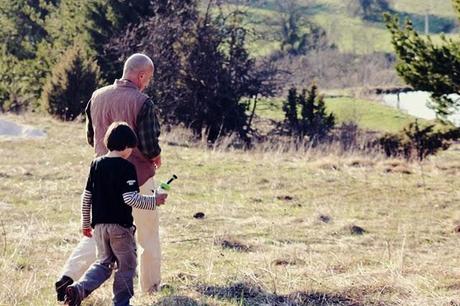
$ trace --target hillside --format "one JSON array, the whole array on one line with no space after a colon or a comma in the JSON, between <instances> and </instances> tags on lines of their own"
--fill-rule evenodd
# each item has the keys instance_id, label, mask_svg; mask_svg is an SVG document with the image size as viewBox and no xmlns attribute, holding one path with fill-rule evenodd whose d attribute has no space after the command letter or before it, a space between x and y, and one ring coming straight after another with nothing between
<instances>
[{"instance_id":1,"label":"hillside","mask_svg":"<svg viewBox=\"0 0 460 306\"><path fill-rule=\"evenodd\" d=\"M460 159L458 150L451 150L420 164L410 164L397 160L385 160L378 156L337 156L332 153L310 151L305 154L269 152L245 152L208 149L182 141L177 132L163 136L164 164L157 174L157 180L163 180L173 173L179 176L167 205L161 208L161 231L163 254L163 282L168 285L159 294L149 297L140 295L138 287L134 305L458 305L460 288L457 248L460 236L454 230L459 218ZM0 234L0 305L29 305L46 306L54 304L53 282L66 258L81 237L79 230L80 223L79 198L93 153L84 142L83 124L58 122L43 116L29 114L20 117L9 115L7 119L29 124L46 130L49 138L42 140L16 141L1 141L0 152ZM96 291L84 305L110 305L111 281ZM203 211L205 219L197 219L192 216Z\"/></svg>"},{"instance_id":2,"label":"hillside","mask_svg":"<svg viewBox=\"0 0 460 306\"><path fill-rule=\"evenodd\" d=\"M380 132L391 132L395 133L399 131L408 124L414 121L415 117L411 116L391 107L378 102L362 99L356 99L345 97L334 98L326 97L325 100L327 111L331 112L335 115L337 124L348 122L354 122L362 129ZM282 110L283 99L279 98L273 99L264 99L260 100L257 109L256 114L262 118L280 121L284 119L284 114Z\"/></svg>"},{"instance_id":3,"label":"hillside","mask_svg":"<svg viewBox=\"0 0 460 306\"><path fill-rule=\"evenodd\" d=\"M390 42L390 36L382 21L371 22L364 20L359 16L354 16L347 7L347 1L335 0L320 0L312 1L298 0L299 9L305 21L313 21L325 29L331 42L335 44L341 51L362 54L374 52L393 52ZM253 40L249 46L254 56L262 56L279 49L279 38L276 33L280 31L279 19L280 15L279 1L274 0L252 1L250 5L238 5L247 15L244 21L245 25L255 33ZM428 9L430 13L430 27L432 36L435 41L439 39L441 33L446 29L455 28L457 24L457 20L452 8L451 0L426 1L408 0L399 0L393 2L392 10L402 19L409 18L414 22L416 29L423 33L424 29L425 13ZM228 5L232 10L236 5Z\"/></svg>"}]
</instances>

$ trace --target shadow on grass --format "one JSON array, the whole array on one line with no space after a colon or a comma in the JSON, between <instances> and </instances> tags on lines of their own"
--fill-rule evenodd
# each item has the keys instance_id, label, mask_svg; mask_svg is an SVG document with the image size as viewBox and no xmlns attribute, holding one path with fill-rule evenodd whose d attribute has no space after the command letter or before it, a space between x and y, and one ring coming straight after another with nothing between
<instances>
[{"instance_id":1,"label":"shadow on grass","mask_svg":"<svg viewBox=\"0 0 460 306\"><path fill-rule=\"evenodd\" d=\"M362 304L353 301L346 297L316 292L294 292L287 295L279 295L268 292L256 285L248 283L241 282L227 286L201 286L197 289L201 294L223 300L226 300L235 302L239 305L273 305L294 306L315 305L338 305L357 306Z\"/></svg>"},{"instance_id":2,"label":"shadow on grass","mask_svg":"<svg viewBox=\"0 0 460 306\"><path fill-rule=\"evenodd\" d=\"M169 296L163 298L158 302L152 305L153 306L204 306L208 304L204 304L200 303L193 299L185 296Z\"/></svg>"}]
</instances>

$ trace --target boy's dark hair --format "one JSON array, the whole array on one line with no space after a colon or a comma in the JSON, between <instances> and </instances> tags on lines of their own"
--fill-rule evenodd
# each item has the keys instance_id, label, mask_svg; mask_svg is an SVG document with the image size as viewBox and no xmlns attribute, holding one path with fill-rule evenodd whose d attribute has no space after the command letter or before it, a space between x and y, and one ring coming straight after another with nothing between
<instances>
[{"instance_id":1,"label":"boy's dark hair","mask_svg":"<svg viewBox=\"0 0 460 306\"><path fill-rule=\"evenodd\" d=\"M109 127L105 135L104 140L105 145L109 151L122 151L127 148L136 148L138 141L136 135L130 126L125 122L113 122Z\"/></svg>"}]
</instances>

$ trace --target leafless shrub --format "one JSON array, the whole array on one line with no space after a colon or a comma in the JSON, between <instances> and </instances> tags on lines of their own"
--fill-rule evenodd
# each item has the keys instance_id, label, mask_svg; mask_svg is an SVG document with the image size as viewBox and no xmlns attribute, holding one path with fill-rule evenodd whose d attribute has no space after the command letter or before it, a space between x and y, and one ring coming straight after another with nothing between
<instances>
[{"instance_id":1,"label":"leafless shrub","mask_svg":"<svg viewBox=\"0 0 460 306\"><path fill-rule=\"evenodd\" d=\"M274 59L278 68L283 71L289 71L285 78L286 86L294 86L301 87L306 84L310 84L315 80L320 88L344 88L357 87L362 88L388 86L402 84L394 69L394 56L383 53L374 53L362 55L347 53L342 53L336 49L329 49L327 50L313 51L303 56L282 56Z\"/></svg>"}]
</instances>

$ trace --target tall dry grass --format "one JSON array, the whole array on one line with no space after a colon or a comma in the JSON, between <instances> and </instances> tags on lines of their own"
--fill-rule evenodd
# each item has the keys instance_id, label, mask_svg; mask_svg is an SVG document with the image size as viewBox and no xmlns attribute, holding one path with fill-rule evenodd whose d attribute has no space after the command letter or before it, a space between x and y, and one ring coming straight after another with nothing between
<instances>
[{"instance_id":1,"label":"tall dry grass","mask_svg":"<svg viewBox=\"0 0 460 306\"><path fill-rule=\"evenodd\" d=\"M179 176L167 203L161 210L161 235L163 251L163 282L167 284L159 294L149 296L141 295L137 287L133 305L458 305L460 293L457 245L459 241L457 230L460 221L459 206L460 151L455 147L422 163L409 163L395 159L385 159L381 155L339 154L328 149L311 148L304 151L272 147L238 150L226 143L211 148L205 143L195 143L185 131L176 130L163 135L163 164L156 177L161 181L174 172ZM49 136L46 140L1 141L0 149L0 305L54 305L53 283L66 258L81 237L79 230L79 197L93 153L84 143L83 124L61 122L29 114L23 117L9 116L12 120L31 124L45 129ZM110 282L95 292L83 305L110 305L111 288ZM193 218L201 212L204 218Z\"/></svg>"}]
</instances>

